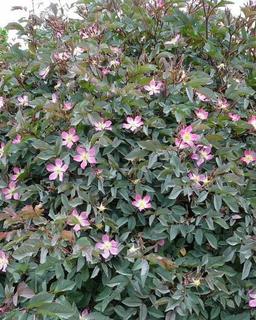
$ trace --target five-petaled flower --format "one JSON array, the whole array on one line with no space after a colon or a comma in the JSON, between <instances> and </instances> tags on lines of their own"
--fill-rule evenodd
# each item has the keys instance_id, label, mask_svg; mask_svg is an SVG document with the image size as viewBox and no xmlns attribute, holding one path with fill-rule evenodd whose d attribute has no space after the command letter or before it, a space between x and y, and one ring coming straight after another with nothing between
<instances>
[{"instance_id":1,"label":"five-petaled flower","mask_svg":"<svg viewBox=\"0 0 256 320\"><path fill-rule=\"evenodd\" d=\"M107 130L111 131L112 129L112 122L109 120L100 120L102 121L95 122L94 125L96 131L100 131Z\"/></svg>"},{"instance_id":2,"label":"five-petaled flower","mask_svg":"<svg viewBox=\"0 0 256 320\"><path fill-rule=\"evenodd\" d=\"M252 308L256 308L256 291L252 290L251 289L248 293L249 297L249 306Z\"/></svg>"},{"instance_id":3,"label":"five-petaled flower","mask_svg":"<svg viewBox=\"0 0 256 320\"><path fill-rule=\"evenodd\" d=\"M132 200L132 205L138 208L139 211L142 211L146 209L151 208L151 199L149 195L146 195L144 198L142 195L138 194L136 194L134 200L133 202Z\"/></svg>"},{"instance_id":4,"label":"five-petaled flower","mask_svg":"<svg viewBox=\"0 0 256 320\"><path fill-rule=\"evenodd\" d=\"M96 244L96 248L100 250L101 250L101 255L106 259L110 257L110 255L116 256L117 254L118 256L119 249L119 245L117 241L111 239L108 234L106 234L102 236L102 241L97 243Z\"/></svg>"},{"instance_id":5,"label":"five-petaled flower","mask_svg":"<svg viewBox=\"0 0 256 320\"><path fill-rule=\"evenodd\" d=\"M232 112L228 113L229 118L233 121L236 122L240 120L241 118L241 116L237 114L231 113Z\"/></svg>"},{"instance_id":6,"label":"five-petaled flower","mask_svg":"<svg viewBox=\"0 0 256 320\"><path fill-rule=\"evenodd\" d=\"M250 116L252 117L248 120L248 124L252 125L255 130L256 130L256 115L252 115L254 116Z\"/></svg>"},{"instance_id":7,"label":"five-petaled flower","mask_svg":"<svg viewBox=\"0 0 256 320\"><path fill-rule=\"evenodd\" d=\"M208 118L208 114L210 114L202 108L201 108L197 110L196 109L195 113L197 117L198 118L202 120L206 120Z\"/></svg>"},{"instance_id":8,"label":"five-petaled flower","mask_svg":"<svg viewBox=\"0 0 256 320\"><path fill-rule=\"evenodd\" d=\"M6 254L3 250L0 250L0 271L5 272L6 272L7 267L9 262L8 256Z\"/></svg>"},{"instance_id":9,"label":"five-petaled flower","mask_svg":"<svg viewBox=\"0 0 256 320\"><path fill-rule=\"evenodd\" d=\"M156 81L153 79L152 79L149 84L150 85L145 85L144 88L147 92L148 90L149 95L155 95L160 93L163 86L163 83L160 81Z\"/></svg>"},{"instance_id":10,"label":"five-petaled flower","mask_svg":"<svg viewBox=\"0 0 256 320\"><path fill-rule=\"evenodd\" d=\"M24 171L25 170L23 170L18 167L14 167L13 169L13 173L10 178L12 181L16 181L19 177Z\"/></svg>"},{"instance_id":11,"label":"five-petaled flower","mask_svg":"<svg viewBox=\"0 0 256 320\"><path fill-rule=\"evenodd\" d=\"M197 142L200 138L200 136L192 133L193 129L191 125L190 125L186 127L182 129L181 129L178 135L178 138L175 139L175 143L178 148L183 149L190 147L194 147L194 142Z\"/></svg>"},{"instance_id":12,"label":"five-petaled flower","mask_svg":"<svg viewBox=\"0 0 256 320\"><path fill-rule=\"evenodd\" d=\"M81 162L80 167L84 170L88 163L91 164L96 164L96 160L95 157L96 153L96 149L94 147L90 148L85 148L78 146L76 149L77 153L78 153L73 159L78 162Z\"/></svg>"},{"instance_id":13,"label":"five-petaled flower","mask_svg":"<svg viewBox=\"0 0 256 320\"><path fill-rule=\"evenodd\" d=\"M81 230L81 227L86 227L90 226L90 223L88 219L89 215L89 213L84 211L79 214L77 210L75 209L74 209L68 219L68 224L70 225L74 225L73 230L77 232Z\"/></svg>"},{"instance_id":14,"label":"five-petaled flower","mask_svg":"<svg viewBox=\"0 0 256 320\"><path fill-rule=\"evenodd\" d=\"M143 126L143 122L144 123L141 117L141 116L129 117L129 115L126 119L126 123L123 124L123 128L124 128L133 132L140 128L140 127Z\"/></svg>"},{"instance_id":15,"label":"five-petaled flower","mask_svg":"<svg viewBox=\"0 0 256 320\"><path fill-rule=\"evenodd\" d=\"M211 160L213 158L213 154L212 156L211 151L212 147L210 146L198 145L197 148L196 152L193 153L191 157L193 160L197 160L196 161L197 166L201 166L202 164L208 160Z\"/></svg>"},{"instance_id":16,"label":"five-petaled flower","mask_svg":"<svg viewBox=\"0 0 256 320\"><path fill-rule=\"evenodd\" d=\"M68 132L65 132L65 131L61 133L61 136L63 140L62 143L63 146L64 144L67 148L71 149L74 143L78 142L79 141L79 137L76 133L76 129L74 128L70 128Z\"/></svg>"},{"instance_id":17,"label":"five-petaled flower","mask_svg":"<svg viewBox=\"0 0 256 320\"><path fill-rule=\"evenodd\" d=\"M190 172L188 175L189 178L192 182L194 187L199 188L200 188L204 185L206 185L209 181L209 180L206 174L202 174L194 173Z\"/></svg>"},{"instance_id":18,"label":"five-petaled flower","mask_svg":"<svg viewBox=\"0 0 256 320\"><path fill-rule=\"evenodd\" d=\"M241 161L247 164L249 164L256 161L256 152L249 150L245 150L244 152L244 156L240 159Z\"/></svg>"},{"instance_id":19,"label":"five-petaled flower","mask_svg":"<svg viewBox=\"0 0 256 320\"><path fill-rule=\"evenodd\" d=\"M9 181L8 187L3 189L2 192L6 200L9 200L13 198L15 200L19 200L20 196L17 190L17 187L16 182L12 181L10 183Z\"/></svg>"},{"instance_id":20,"label":"five-petaled flower","mask_svg":"<svg viewBox=\"0 0 256 320\"><path fill-rule=\"evenodd\" d=\"M49 180L56 180L58 177L60 181L63 181L64 172L66 172L68 168L68 165L64 164L62 159L56 159L55 161L55 165L51 164L48 164L46 167L47 171L52 172L49 177Z\"/></svg>"}]
</instances>

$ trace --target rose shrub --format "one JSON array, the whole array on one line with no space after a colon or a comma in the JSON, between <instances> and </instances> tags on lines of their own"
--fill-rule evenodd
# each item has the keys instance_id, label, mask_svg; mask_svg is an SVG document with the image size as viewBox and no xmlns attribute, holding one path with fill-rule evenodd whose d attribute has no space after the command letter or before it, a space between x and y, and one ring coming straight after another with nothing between
<instances>
[{"instance_id":1,"label":"rose shrub","mask_svg":"<svg viewBox=\"0 0 256 320\"><path fill-rule=\"evenodd\" d=\"M53 5L40 16L31 14L29 18L9 25L7 29L16 29L26 46L13 45L2 53L0 91L0 186L1 190L0 313L3 320L100 319L137 319L196 320L200 319L247 320L254 319L256 303L256 174L255 43L255 25L256 7L252 3L243 8L243 17L233 17L230 11L222 9L228 1L136 0L84 0L72 6L80 16L71 18L64 15L63 9Z\"/></svg>"}]
</instances>

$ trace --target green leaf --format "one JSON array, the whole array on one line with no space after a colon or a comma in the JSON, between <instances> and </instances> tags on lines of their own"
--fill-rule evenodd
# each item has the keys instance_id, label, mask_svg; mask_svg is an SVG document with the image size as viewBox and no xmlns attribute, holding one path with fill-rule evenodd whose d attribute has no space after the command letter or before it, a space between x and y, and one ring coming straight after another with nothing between
<instances>
[{"instance_id":1,"label":"green leaf","mask_svg":"<svg viewBox=\"0 0 256 320\"><path fill-rule=\"evenodd\" d=\"M250 260L246 260L243 267L242 275L241 279L243 280L247 278L250 272L252 265L252 264Z\"/></svg>"},{"instance_id":2,"label":"green leaf","mask_svg":"<svg viewBox=\"0 0 256 320\"><path fill-rule=\"evenodd\" d=\"M139 320L146 320L147 318L147 306L144 304L143 303L140 307L139 318Z\"/></svg>"},{"instance_id":3,"label":"green leaf","mask_svg":"<svg viewBox=\"0 0 256 320\"><path fill-rule=\"evenodd\" d=\"M209 233L205 233L205 236L207 240L211 246L212 247L216 249L217 249L218 246L216 237L212 234Z\"/></svg>"},{"instance_id":4,"label":"green leaf","mask_svg":"<svg viewBox=\"0 0 256 320\"><path fill-rule=\"evenodd\" d=\"M143 259L141 263L141 277L142 287L146 286L145 285L145 282L147 278L149 270L149 265L147 261L148 260Z\"/></svg>"},{"instance_id":5,"label":"green leaf","mask_svg":"<svg viewBox=\"0 0 256 320\"><path fill-rule=\"evenodd\" d=\"M36 311L44 316L51 317L58 317L58 319L66 319L73 320L76 312L75 311L72 307L68 301L64 301L66 302L58 302L46 303L41 306Z\"/></svg>"},{"instance_id":6,"label":"green leaf","mask_svg":"<svg viewBox=\"0 0 256 320\"><path fill-rule=\"evenodd\" d=\"M141 304L141 300L139 298L135 297L130 297L126 298L121 302L125 305L129 307L139 307Z\"/></svg>"},{"instance_id":7,"label":"green leaf","mask_svg":"<svg viewBox=\"0 0 256 320\"><path fill-rule=\"evenodd\" d=\"M134 150L127 154L125 158L128 160L143 159L148 153L148 151L139 149L134 149Z\"/></svg>"},{"instance_id":8,"label":"green leaf","mask_svg":"<svg viewBox=\"0 0 256 320\"><path fill-rule=\"evenodd\" d=\"M53 301L54 297L54 295L47 292L42 292L36 295L28 302L27 307L29 309L37 308L46 303L51 303Z\"/></svg>"},{"instance_id":9,"label":"green leaf","mask_svg":"<svg viewBox=\"0 0 256 320\"><path fill-rule=\"evenodd\" d=\"M155 152L163 150L163 146L164 147L160 142L156 140L156 141L151 140L148 140L144 141L139 141L138 144L142 149L146 149L146 150Z\"/></svg>"},{"instance_id":10,"label":"green leaf","mask_svg":"<svg viewBox=\"0 0 256 320\"><path fill-rule=\"evenodd\" d=\"M70 280L64 279L62 280L58 280L58 282L53 286L54 288L53 292L55 293L59 293L60 292L73 290L75 288L76 284L75 282Z\"/></svg>"}]
</instances>

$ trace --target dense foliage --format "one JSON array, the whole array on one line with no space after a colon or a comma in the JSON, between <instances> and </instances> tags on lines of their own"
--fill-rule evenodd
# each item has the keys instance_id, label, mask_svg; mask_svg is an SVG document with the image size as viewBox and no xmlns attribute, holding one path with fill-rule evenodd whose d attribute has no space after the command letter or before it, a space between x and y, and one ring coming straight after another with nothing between
<instances>
[{"instance_id":1,"label":"dense foliage","mask_svg":"<svg viewBox=\"0 0 256 320\"><path fill-rule=\"evenodd\" d=\"M256 7L252 3L243 9L243 17L233 17L229 10L222 10L227 1L183 0L85 0L72 6L80 17L66 18L62 9L54 5L39 17L31 14L29 18L9 25L8 29L17 29L24 46L12 45L3 55L1 63L0 100L0 186L1 190L0 275L0 317L5 320L102 319L135 319L198 320L202 319L241 320L254 320L256 303L256 173L255 44L255 27Z\"/></svg>"}]
</instances>

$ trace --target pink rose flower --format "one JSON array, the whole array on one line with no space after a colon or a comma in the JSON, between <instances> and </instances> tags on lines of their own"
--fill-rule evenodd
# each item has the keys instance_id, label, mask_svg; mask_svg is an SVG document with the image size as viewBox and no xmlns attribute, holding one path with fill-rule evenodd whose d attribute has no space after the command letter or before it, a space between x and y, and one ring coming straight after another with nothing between
<instances>
[{"instance_id":1,"label":"pink rose flower","mask_svg":"<svg viewBox=\"0 0 256 320\"><path fill-rule=\"evenodd\" d=\"M132 205L138 208L139 211L142 211L146 209L151 208L151 199L149 195L146 195L144 198L142 195L138 194L136 194L134 200L133 202L132 200Z\"/></svg>"},{"instance_id":2,"label":"pink rose flower","mask_svg":"<svg viewBox=\"0 0 256 320\"><path fill-rule=\"evenodd\" d=\"M256 161L256 152L250 150L246 150L245 152L244 150L244 158L243 156L240 160L248 165L249 164Z\"/></svg>"},{"instance_id":3,"label":"pink rose flower","mask_svg":"<svg viewBox=\"0 0 256 320\"><path fill-rule=\"evenodd\" d=\"M63 110L68 111L72 109L73 108L73 104L70 102L64 102L63 106Z\"/></svg>"},{"instance_id":4,"label":"pink rose flower","mask_svg":"<svg viewBox=\"0 0 256 320\"><path fill-rule=\"evenodd\" d=\"M195 142L199 141L200 137L199 135L195 134L192 133L193 129L191 125L190 125L186 127L180 130L180 131L178 134L178 138L175 139L175 143L178 148L183 149L190 147L194 147L194 142Z\"/></svg>"},{"instance_id":5,"label":"pink rose flower","mask_svg":"<svg viewBox=\"0 0 256 320\"><path fill-rule=\"evenodd\" d=\"M22 138L20 134L17 134L13 141L11 142L14 144L19 144L21 142L21 138Z\"/></svg>"},{"instance_id":6,"label":"pink rose flower","mask_svg":"<svg viewBox=\"0 0 256 320\"><path fill-rule=\"evenodd\" d=\"M213 154L212 156L211 151L212 147L211 146L207 146L199 145L196 147L199 149L195 150L198 152L192 154L191 158L194 160L196 160L196 163L198 167L202 165L202 164L208 160L211 160L213 158Z\"/></svg>"},{"instance_id":7,"label":"pink rose flower","mask_svg":"<svg viewBox=\"0 0 256 320\"><path fill-rule=\"evenodd\" d=\"M209 102L210 100L207 96L199 92L196 92L196 94L199 100L203 102Z\"/></svg>"},{"instance_id":8,"label":"pink rose flower","mask_svg":"<svg viewBox=\"0 0 256 320\"><path fill-rule=\"evenodd\" d=\"M105 120L101 120L101 121L94 123L95 129L97 131L110 130L111 132L112 128L112 122L109 120L103 121Z\"/></svg>"},{"instance_id":9,"label":"pink rose flower","mask_svg":"<svg viewBox=\"0 0 256 320\"><path fill-rule=\"evenodd\" d=\"M9 262L8 256L6 254L3 250L0 250L0 271L5 272L6 272L7 267Z\"/></svg>"},{"instance_id":10,"label":"pink rose flower","mask_svg":"<svg viewBox=\"0 0 256 320\"><path fill-rule=\"evenodd\" d=\"M249 296L249 305L251 308L255 308L256 306L256 292L252 290L250 290L248 294Z\"/></svg>"},{"instance_id":11,"label":"pink rose flower","mask_svg":"<svg viewBox=\"0 0 256 320\"><path fill-rule=\"evenodd\" d=\"M9 181L8 187L3 189L2 192L4 196L5 199L7 200L11 200L13 198L15 200L19 200L20 196L18 192L17 191L17 187L16 182L12 181L10 183Z\"/></svg>"},{"instance_id":12,"label":"pink rose flower","mask_svg":"<svg viewBox=\"0 0 256 320\"><path fill-rule=\"evenodd\" d=\"M252 125L255 130L256 130L256 115L252 115L254 116L250 116L252 117L248 120L248 124Z\"/></svg>"},{"instance_id":13,"label":"pink rose flower","mask_svg":"<svg viewBox=\"0 0 256 320\"><path fill-rule=\"evenodd\" d=\"M51 164L48 164L46 167L47 171L52 172L49 177L49 180L55 180L59 178L60 181L63 181L64 173L65 172L67 171L68 167L68 165L64 164L63 161L64 160L58 159L55 160L55 165Z\"/></svg>"},{"instance_id":14,"label":"pink rose flower","mask_svg":"<svg viewBox=\"0 0 256 320\"><path fill-rule=\"evenodd\" d=\"M209 112L208 114L208 112L201 108L201 109L196 110L195 112L197 117L202 120L206 120L208 117Z\"/></svg>"},{"instance_id":15,"label":"pink rose flower","mask_svg":"<svg viewBox=\"0 0 256 320\"><path fill-rule=\"evenodd\" d=\"M233 121L236 122L240 120L241 118L241 116L237 114L231 113L232 112L228 113L229 118Z\"/></svg>"},{"instance_id":16,"label":"pink rose flower","mask_svg":"<svg viewBox=\"0 0 256 320\"><path fill-rule=\"evenodd\" d=\"M19 177L24 171L25 170L23 170L18 167L14 167L13 170L13 174L12 174L10 179L13 181L16 181Z\"/></svg>"},{"instance_id":17,"label":"pink rose flower","mask_svg":"<svg viewBox=\"0 0 256 320\"><path fill-rule=\"evenodd\" d=\"M27 95L22 95L24 96L20 96L17 98L19 105L24 106L28 106L29 102L28 97Z\"/></svg>"},{"instance_id":18,"label":"pink rose flower","mask_svg":"<svg viewBox=\"0 0 256 320\"><path fill-rule=\"evenodd\" d=\"M217 106L221 109L225 109L224 110L228 108L229 106L229 105L228 101L224 98L219 98L217 102Z\"/></svg>"},{"instance_id":19,"label":"pink rose flower","mask_svg":"<svg viewBox=\"0 0 256 320\"><path fill-rule=\"evenodd\" d=\"M192 182L194 187L198 188L202 188L201 187L209 182L207 175L194 173L190 172L188 175L189 178Z\"/></svg>"},{"instance_id":20,"label":"pink rose flower","mask_svg":"<svg viewBox=\"0 0 256 320\"><path fill-rule=\"evenodd\" d=\"M77 147L76 152L77 150L77 154L78 153L73 159L78 162L81 162L80 167L84 170L88 163L92 164L96 164L96 158L95 160L96 151L94 147L88 149L81 147Z\"/></svg>"},{"instance_id":21,"label":"pink rose flower","mask_svg":"<svg viewBox=\"0 0 256 320\"><path fill-rule=\"evenodd\" d=\"M160 81L156 81L153 79L152 79L149 84L150 85L146 85L145 84L144 89L149 92L149 95L155 95L160 93L161 91L161 87L162 89L163 83Z\"/></svg>"},{"instance_id":22,"label":"pink rose flower","mask_svg":"<svg viewBox=\"0 0 256 320\"><path fill-rule=\"evenodd\" d=\"M133 132L140 128L140 127L143 126L143 122L144 123L141 117L142 116L136 116L133 118L128 116L126 119L126 123L123 124L123 128L124 128Z\"/></svg>"},{"instance_id":23,"label":"pink rose flower","mask_svg":"<svg viewBox=\"0 0 256 320\"><path fill-rule=\"evenodd\" d=\"M62 143L62 145L67 146L68 149L71 149L74 143L78 142L79 141L79 137L80 136L76 135L76 129L74 128L70 128L68 132L65 132L65 131L61 133L61 136L63 140Z\"/></svg>"},{"instance_id":24,"label":"pink rose flower","mask_svg":"<svg viewBox=\"0 0 256 320\"><path fill-rule=\"evenodd\" d=\"M117 241L113 240L109 237L110 236L106 234L102 236L102 241L97 243L95 247L100 250L101 250L101 255L106 259L110 257L110 255L116 256L119 252L119 245Z\"/></svg>"},{"instance_id":25,"label":"pink rose flower","mask_svg":"<svg viewBox=\"0 0 256 320\"><path fill-rule=\"evenodd\" d=\"M68 220L68 224L74 226L73 229L73 230L77 232L81 230L81 227L86 227L90 226L90 223L88 219L89 213L85 212L81 212L80 215L76 209L74 209L71 214Z\"/></svg>"}]
</instances>

